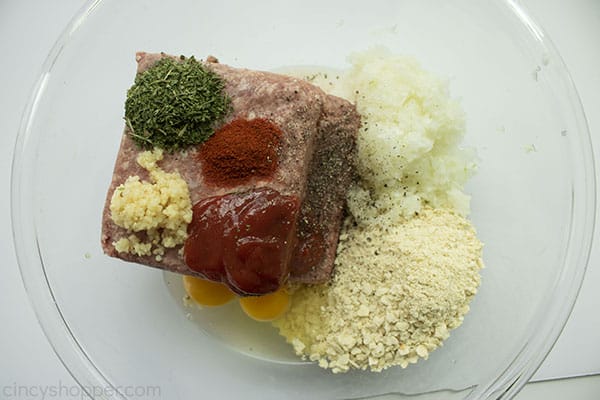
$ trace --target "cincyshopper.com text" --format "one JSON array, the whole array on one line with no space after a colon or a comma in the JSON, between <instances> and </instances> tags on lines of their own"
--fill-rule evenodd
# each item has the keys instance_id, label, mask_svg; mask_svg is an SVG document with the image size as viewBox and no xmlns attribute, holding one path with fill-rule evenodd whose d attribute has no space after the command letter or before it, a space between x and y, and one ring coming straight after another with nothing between
<instances>
[{"instance_id":1,"label":"cincyshopper.com text","mask_svg":"<svg viewBox=\"0 0 600 400\"><path fill-rule=\"evenodd\" d=\"M93 398L110 398L120 394L129 399L161 399L161 393L160 386L144 385L133 385L112 387L94 386L90 386L66 385L59 381L57 385L20 385L15 382L11 385L5 385L1 387L0 398L7 399L33 399L37 400L56 399L89 399L91 395Z\"/></svg>"}]
</instances>

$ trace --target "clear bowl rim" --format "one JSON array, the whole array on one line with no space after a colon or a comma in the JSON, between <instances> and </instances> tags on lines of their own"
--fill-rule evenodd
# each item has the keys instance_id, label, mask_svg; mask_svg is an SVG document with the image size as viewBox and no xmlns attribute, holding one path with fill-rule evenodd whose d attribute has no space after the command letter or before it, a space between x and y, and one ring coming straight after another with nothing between
<instances>
[{"instance_id":1,"label":"clear bowl rim","mask_svg":"<svg viewBox=\"0 0 600 400\"><path fill-rule=\"evenodd\" d=\"M593 241L596 212L596 180L591 137L581 100L567 68L561 56L542 28L531 17L523 5L515 0L498 0L514 14L543 47L546 52L556 60L563 72L560 83L569 97L572 115L578 128L577 142L584 173L575 182L572 193L573 201L571 216L576 212L582 215L579 221L571 220L567 250L562 270L552 292L563 291L568 294L558 299L556 295L549 297L550 309L555 318L550 319L538 314L532 323L538 326L537 334L528 338L508 367L503 370L495 380L486 384L477 385L465 399L484 399L511 398L519 392L543 362L561 333L573 308L587 268ZM11 169L11 213L12 235L22 280L32 307L46 338L61 362L83 391L92 398L91 387L113 388L107 398L127 400L125 396L100 372L82 346L73 335L61 312L47 279L45 268L38 248L35 266L28 263L33 257L26 250L32 248L24 244L32 239L25 236L24 221L29 221L21 201L23 186L21 171L31 126L39 100L43 97L46 82L55 63L63 48L85 20L101 4L103 0L89 0L74 16L57 39L43 64L37 81L25 106L14 147L14 152ZM37 237L30 243L37 247Z\"/></svg>"}]
</instances>

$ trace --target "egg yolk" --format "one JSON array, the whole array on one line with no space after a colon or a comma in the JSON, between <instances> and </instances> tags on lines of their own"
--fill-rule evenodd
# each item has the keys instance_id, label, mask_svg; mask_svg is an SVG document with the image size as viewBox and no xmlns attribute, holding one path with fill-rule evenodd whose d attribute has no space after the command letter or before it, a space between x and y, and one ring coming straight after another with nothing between
<instances>
[{"instance_id":1,"label":"egg yolk","mask_svg":"<svg viewBox=\"0 0 600 400\"><path fill-rule=\"evenodd\" d=\"M271 321L283 315L288 309L290 302L290 297L285 287L282 287L275 292L260 296L243 297L239 299L241 307L246 314L252 318L259 321Z\"/></svg>"},{"instance_id":2,"label":"egg yolk","mask_svg":"<svg viewBox=\"0 0 600 400\"><path fill-rule=\"evenodd\" d=\"M204 306L218 306L227 303L237 296L224 284L191 276L184 276L183 279L184 287L188 295L198 304Z\"/></svg>"}]
</instances>

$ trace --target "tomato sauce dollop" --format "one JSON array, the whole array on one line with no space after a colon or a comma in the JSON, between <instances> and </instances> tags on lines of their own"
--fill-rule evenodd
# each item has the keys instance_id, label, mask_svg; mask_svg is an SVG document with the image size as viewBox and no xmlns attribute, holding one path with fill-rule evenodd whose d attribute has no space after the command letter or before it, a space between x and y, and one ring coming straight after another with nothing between
<instances>
[{"instance_id":1,"label":"tomato sauce dollop","mask_svg":"<svg viewBox=\"0 0 600 400\"><path fill-rule=\"evenodd\" d=\"M184 246L184 260L189 267L207 279L222 282L229 286L231 290L243 296L252 295L260 295L276 291L286 280L289 274L290 261L295 244L296 218L300 205L299 199L294 196L281 195L278 191L266 188L259 188L248 192L234 193L204 199L193 206L193 218L188 227L188 237Z\"/></svg>"}]
</instances>

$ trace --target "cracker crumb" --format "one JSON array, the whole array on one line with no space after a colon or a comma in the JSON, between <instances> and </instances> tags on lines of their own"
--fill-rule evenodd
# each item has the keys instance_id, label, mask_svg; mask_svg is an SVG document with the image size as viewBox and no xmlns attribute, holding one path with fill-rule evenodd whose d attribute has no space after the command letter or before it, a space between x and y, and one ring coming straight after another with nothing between
<instances>
[{"instance_id":1,"label":"cracker crumb","mask_svg":"<svg viewBox=\"0 0 600 400\"><path fill-rule=\"evenodd\" d=\"M380 48L352 55L350 70L337 76L332 86L323 73L312 76L311 81L327 92L355 102L363 123L357 137L358 157L357 164L358 180L348 193L347 202L349 215L340 234L333 280L327 284L299 287L294 291L290 311L274 323L286 340L293 343L297 354L337 373L355 369L379 371L395 365L405 368L425 358L448 338L449 332L460 325L479 286L482 244L477 238L473 227L467 219L470 198L462 188L477 169L475 150L459 146L465 131L465 118L458 102L450 98L447 82L422 69L414 59L395 56Z\"/></svg>"},{"instance_id":2,"label":"cracker crumb","mask_svg":"<svg viewBox=\"0 0 600 400\"><path fill-rule=\"evenodd\" d=\"M335 276L330 284L296 287L290 311L274 324L293 346L297 354L318 362L321 367L330 369L335 373L345 372L352 368L380 371L395 365L405 367L429 356L449 335L449 330L458 327L469 309L468 304L477 291L480 281L479 270L484 266L481 257L482 245L469 221L454 210L425 208L417 216L395 226L357 225L349 218L344 225L342 239L335 263ZM375 247L379 249L378 255L372 255ZM382 303L394 305L381 307Z\"/></svg>"}]
</instances>

